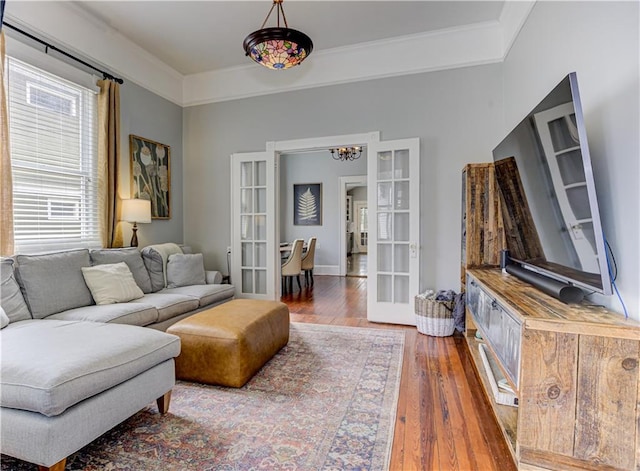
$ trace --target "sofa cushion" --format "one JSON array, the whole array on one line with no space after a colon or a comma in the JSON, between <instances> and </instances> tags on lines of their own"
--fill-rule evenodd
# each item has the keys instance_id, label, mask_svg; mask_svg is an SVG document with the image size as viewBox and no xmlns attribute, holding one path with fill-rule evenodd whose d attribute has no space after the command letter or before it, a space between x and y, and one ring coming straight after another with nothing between
<instances>
[{"instance_id":1,"label":"sofa cushion","mask_svg":"<svg viewBox=\"0 0 640 471\"><path fill-rule=\"evenodd\" d=\"M157 244L148 246L142 249L141 253L146 267L148 271L151 280L152 292L158 291L166 287L165 268L169 255L178 253L182 253L182 249L177 244L169 243Z\"/></svg>"},{"instance_id":2,"label":"sofa cushion","mask_svg":"<svg viewBox=\"0 0 640 471\"><path fill-rule=\"evenodd\" d=\"M169 256L166 269L167 271L167 288L173 288L192 285L201 285L206 284L203 254L173 254Z\"/></svg>"},{"instance_id":3,"label":"sofa cushion","mask_svg":"<svg viewBox=\"0 0 640 471\"><path fill-rule=\"evenodd\" d=\"M54 319L59 320L89 321L106 323L125 324L139 326L145 326L157 322L158 318L158 312L156 308L148 304L136 303L117 303L119 304L99 305L94 305L77 308L69 310L49 316L46 320Z\"/></svg>"},{"instance_id":4,"label":"sofa cushion","mask_svg":"<svg viewBox=\"0 0 640 471\"><path fill-rule=\"evenodd\" d=\"M84 249L37 255L17 255L16 278L21 287L26 302L34 319L40 319L52 314L78 307L90 305L94 302L91 293L83 278L81 268L90 266L89 250Z\"/></svg>"},{"instance_id":5,"label":"sofa cushion","mask_svg":"<svg viewBox=\"0 0 640 471\"><path fill-rule=\"evenodd\" d=\"M14 261L8 258L2 258L0 261L0 303L10 321L14 322L22 320L31 319L32 317L26 304L19 286L16 280L13 267Z\"/></svg>"},{"instance_id":6,"label":"sofa cushion","mask_svg":"<svg viewBox=\"0 0 640 471\"><path fill-rule=\"evenodd\" d=\"M99 249L91 250L90 255L93 265L111 264L121 262L125 262L129 268L137 284L145 294L152 291L150 278L139 250L133 246L129 248L105 249Z\"/></svg>"},{"instance_id":7,"label":"sofa cushion","mask_svg":"<svg viewBox=\"0 0 640 471\"><path fill-rule=\"evenodd\" d=\"M235 293L235 289L232 285L215 284L211 285L194 285L175 288L166 288L159 293L176 294L190 296L198 299L200 308L211 304L219 303L225 300L233 298Z\"/></svg>"},{"instance_id":8,"label":"sofa cushion","mask_svg":"<svg viewBox=\"0 0 640 471\"><path fill-rule=\"evenodd\" d=\"M144 294L136 283L130 270L125 262L119 262L119 263L100 265L82 268L82 273L86 283L90 290L93 298L98 305L111 304L125 302L142 297Z\"/></svg>"},{"instance_id":9,"label":"sofa cushion","mask_svg":"<svg viewBox=\"0 0 640 471\"><path fill-rule=\"evenodd\" d=\"M49 416L59 415L71 406L123 382L179 354L180 344L178 337L151 329L123 325L89 322L47 321L26 321L10 326L2 331L3 359L0 372L0 406L37 412Z\"/></svg>"},{"instance_id":10,"label":"sofa cushion","mask_svg":"<svg viewBox=\"0 0 640 471\"><path fill-rule=\"evenodd\" d=\"M158 313L157 322L162 322L166 320L198 308L200 302L196 298L180 294L166 293L149 293L138 299L130 302L133 303L140 303L153 306L157 309Z\"/></svg>"}]
</instances>

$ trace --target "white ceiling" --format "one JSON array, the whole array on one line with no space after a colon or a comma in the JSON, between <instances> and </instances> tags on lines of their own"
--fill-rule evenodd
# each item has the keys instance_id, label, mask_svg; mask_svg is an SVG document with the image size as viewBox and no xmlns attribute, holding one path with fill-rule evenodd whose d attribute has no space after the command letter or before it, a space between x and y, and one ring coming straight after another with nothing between
<instances>
[{"instance_id":1,"label":"white ceiling","mask_svg":"<svg viewBox=\"0 0 640 471\"><path fill-rule=\"evenodd\" d=\"M301 66L282 72L275 72L256 65L243 54L242 41L250 33L259 29L271 6L273 0L245 1L114 0L110 1L78 0L7 1L4 18L86 58L110 71L182 106L190 106L336 84L500 62L504 58L533 7L535 0L518 0L374 1L286 0L284 5L289 27L306 32L314 41L314 52ZM275 16L271 16L266 26L275 26Z\"/></svg>"},{"instance_id":2,"label":"white ceiling","mask_svg":"<svg viewBox=\"0 0 640 471\"><path fill-rule=\"evenodd\" d=\"M242 42L246 35L260 28L271 6L271 1L78 1L74 3L86 12L94 16L181 74L186 75L244 65L250 61L244 54ZM505 1L300 1L290 0L283 3L289 27L303 31L313 39L315 52L367 42L499 20ZM276 26L275 11L266 26Z\"/></svg>"}]
</instances>

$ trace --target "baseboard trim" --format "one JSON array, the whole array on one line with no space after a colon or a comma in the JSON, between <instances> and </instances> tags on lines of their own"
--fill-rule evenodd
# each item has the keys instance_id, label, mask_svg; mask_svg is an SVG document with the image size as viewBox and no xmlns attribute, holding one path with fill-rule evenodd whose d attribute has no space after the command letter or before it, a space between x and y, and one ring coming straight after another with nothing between
<instances>
[{"instance_id":1,"label":"baseboard trim","mask_svg":"<svg viewBox=\"0 0 640 471\"><path fill-rule=\"evenodd\" d=\"M339 266L335 265L315 265L313 271L314 275L329 275L338 276L340 275L339 270Z\"/></svg>"}]
</instances>

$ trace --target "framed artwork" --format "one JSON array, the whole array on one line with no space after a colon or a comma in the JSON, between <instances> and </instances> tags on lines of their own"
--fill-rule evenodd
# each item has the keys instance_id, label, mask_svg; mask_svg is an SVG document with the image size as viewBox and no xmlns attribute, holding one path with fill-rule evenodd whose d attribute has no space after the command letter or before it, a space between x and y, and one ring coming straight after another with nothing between
<instances>
[{"instance_id":1,"label":"framed artwork","mask_svg":"<svg viewBox=\"0 0 640 471\"><path fill-rule=\"evenodd\" d=\"M309 183L305 184L293 184L294 210L294 225L322 225L322 183Z\"/></svg>"},{"instance_id":2,"label":"framed artwork","mask_svg":"<svg viewBox=\"0 0 640 471\"><path fill-rule=\"evenodd\" d=\"M171 215L170 200L170 146L130 134L130 154L131 198L151 200L151 209L152 219L170 219Z\"/></svg>"}]
</instances>

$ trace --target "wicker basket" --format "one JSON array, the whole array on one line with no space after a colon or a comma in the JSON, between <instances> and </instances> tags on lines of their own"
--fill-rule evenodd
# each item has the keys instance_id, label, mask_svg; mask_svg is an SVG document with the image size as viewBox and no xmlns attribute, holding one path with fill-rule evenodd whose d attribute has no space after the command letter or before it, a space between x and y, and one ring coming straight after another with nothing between
<instances>
[{"instance_id":1,"label":"wicker basket","mask_svg":"<svg viewBox=\"0 0 640 471\"><path fill-rule=\"evenodd\" d=\"M453 316L453 311L454 301L438 301L415 296L415 313L417 329L421 333L428 335L441 337L450 336L454 333L455 327L455 320Z\"/></svg>"}]
</instances>

